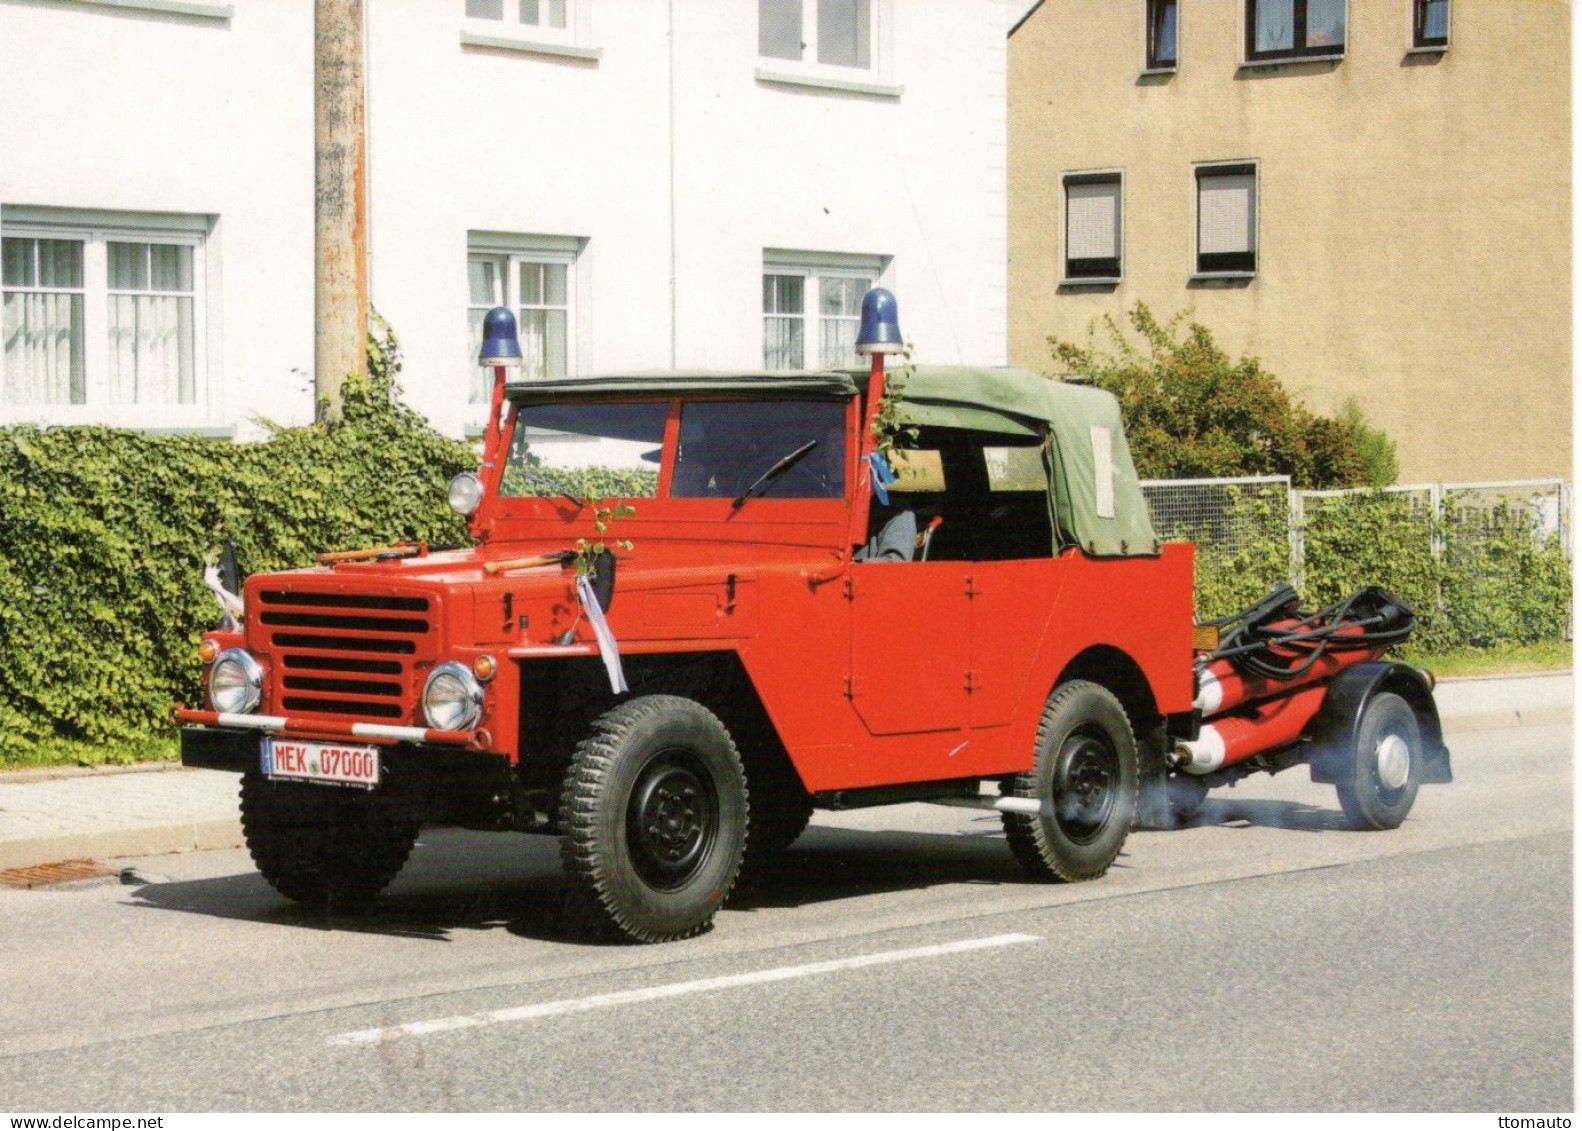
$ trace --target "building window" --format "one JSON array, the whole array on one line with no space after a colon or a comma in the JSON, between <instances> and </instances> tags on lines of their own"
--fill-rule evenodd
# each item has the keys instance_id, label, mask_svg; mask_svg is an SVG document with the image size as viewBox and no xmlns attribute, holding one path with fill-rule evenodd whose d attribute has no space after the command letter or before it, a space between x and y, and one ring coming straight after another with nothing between
<instances>
[{"instance_id":1,"label":"building window","mask_svg":"<svg viewBox=\"0 0 1582 1131\"><path fill-rule=\"evenodd\" d=\"M1066 249L1065 272L1067 280L1092 282L1117 280L1121 277L1122 235L1122 182L1120 173L1068 174L1064 179L1066 198Z\"/></svg>"},{"instance_id":2,"label":"building window","mask_svg":"<svg viewBox=\"0 0 1582 1131\"><path fill-rule=\"evenodd\" d=\"M1146 69L1151 70L1174 70L1177 63L1177 35L1178 5L1177 0L1147 0L1147 46Z\"/></svg>"},{"instance_id":3,"label":"building window","mask_svg":"<svg viewBox=\"0 0 1582 1131\"><path fill-rule=\"evenodd\" d=\"M568 26L568 0L465 0L465 14L468 19L488 20L519 24L537 30L565 30Z\"/></svg>"},{"instance_id":4,"label":"building window","mask_svg":"<svg viewBox=\"0 0 1582 1131\"><path fill-rule=\"evenodd\" d=\"M598 52L589 46L591 24L587 7L589 0L463 0L463 43L480 42L486 46L515 46L527 51L540 46L551 54L568 54L596 58Z\"/></svg>"},{"instance_id":5,"label":"building window","mask_svg":"<svg viewBox=\"0 0 1582 1131\"><path fill-rule=\"evenodd\" d=\"M783 261L766 261L763 277L764 369L780 370L849 368L860 363L855 350L862 296L878 281L880 265L820 263L799 264Z\"/></svg>"},{"instance_id":6,"label":"building window","mask_svg":"<svg viewBox=\"0 0 1582 1131\"><path fill-rule=\"evenodd\" d=\"M1248 61L1263 61L1343 54L1345 48L1346 0L1247 0L1246 31L1246 53Z\"/></svg>"},{"instance_id":7,"label":"building window","mask_svg":"<svg viewBox=\"0 0 1582 1131\"><path fill-rule=\"evenodd\" d=\"M520 378L526 380L562 378L574 371L575 316L574 289L574 252L545 250L475 250L469 253L468 364L473 375L470 391L470 403L488 403L493 375L476 364L485 315L492 307L505 306L515 313L523 356Z\"/></svg>"},{"instance_id":8,"label":"building window","mask_svg":"<svg viewBox=\"0 0 1582 1131\"><path fill-rule=\"evenodd\" d=\"M1413 46L1417 48L1443 48L1449 45L1450 0L1413 0Z\"/></svg>"},{"instance_id":9,"label":"building window","mask_svg":"<svg viewBox=\"0 0 1582 1131\"><path fill-rule=\"evenodd\" d=\"M758 0L759 22L759 55L766 58L851 70L873 70L879 0Z\"/></svg>"},{"instance_id":10,"label":"building window","mask_svg":"<svg viewBox=\"0 0 1582 1131\"><path fill-rule=\"evenodd\" d=\"M0 406L46 410L42 416L63 419L93 416L110 407L132 406L131 416L117 415L118 423L182 424L181 405L202 411L207 402L203 343L202 235L112 228L73 230L8 224L0 238L0 293L3 303L3 365L0 369Z\"/></svg>"},{"instance_id":11,"label":"building window","mask_svg":"<svg viewBox=\"0 0 1582 1131\"><path fill-rule=\"evenodd\" d=\"M1251 164L1200 166L1196 171L1198 204L1198 245L1197 270L1199 274L1238 274L1255 272L1257 264L1256 218L1257 168Z\"/></svg>"}]
</instances>

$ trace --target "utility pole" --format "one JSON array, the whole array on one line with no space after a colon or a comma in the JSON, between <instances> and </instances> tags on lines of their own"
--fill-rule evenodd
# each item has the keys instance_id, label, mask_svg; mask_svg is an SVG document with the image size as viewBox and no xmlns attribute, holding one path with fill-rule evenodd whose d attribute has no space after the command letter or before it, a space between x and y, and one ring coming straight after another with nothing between
<instances>
[{"instance_id":1,"label":"utility pole","mask_svg":"<svg viewBox=\"0 0 1582 1131\"><path fill-rule=\"evenodd\" d=\"M315 0L315 385L317 418L328 423L341 419L342 387L347 376L365 370L368 317L366 171L363 58L363 0Z\"/></svg>"}]
</instances>

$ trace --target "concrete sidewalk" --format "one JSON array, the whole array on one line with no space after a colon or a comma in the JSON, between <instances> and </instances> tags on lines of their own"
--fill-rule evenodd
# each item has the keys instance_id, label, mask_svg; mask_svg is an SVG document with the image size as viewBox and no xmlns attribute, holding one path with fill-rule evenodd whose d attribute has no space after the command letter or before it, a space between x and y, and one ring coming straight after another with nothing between
<instances>
[{"instance_id":1,"label":"concrete sidewalk","mask_svg":"<svg viewBox=\"0 0 1582 1131\"><path fill-rule=\"evenodd\" d=\"M162 765L89 769L40 770L0 773L0 871L77 858L107 859L239 846L243 844L238 817L238 775ZM1567 723L1572 718L1573 684L1571 672L1445 680L1435 692L1447 733L1496 728Z\"/></svg>"}]
</instances>

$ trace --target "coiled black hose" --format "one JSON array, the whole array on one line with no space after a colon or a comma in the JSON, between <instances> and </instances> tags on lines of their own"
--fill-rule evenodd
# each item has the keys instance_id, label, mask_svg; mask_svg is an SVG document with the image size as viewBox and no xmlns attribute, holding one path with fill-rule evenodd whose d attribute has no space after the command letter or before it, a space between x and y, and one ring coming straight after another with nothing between
<instances>
[{"instance_id":1,"label":"coiled black hose","mask_svg":"<svg viewBox=\"0 0 1582 1131\"><path fill-rule=\"evenodd\" d=\"M1368 586L1323 609L1307 612L1299 610L1300 597L1290 585L1279 585L1256 604L1239 613L1206 623L1222 628L1219 646L1204 659L1203 663L1225 658L1244 673L1271 680L1288 680L1303 676L1324 654L1374 650L1406 642L1413 630L1416 616L1404 602L1379 586Z\"/></svg>"}]
</instances>

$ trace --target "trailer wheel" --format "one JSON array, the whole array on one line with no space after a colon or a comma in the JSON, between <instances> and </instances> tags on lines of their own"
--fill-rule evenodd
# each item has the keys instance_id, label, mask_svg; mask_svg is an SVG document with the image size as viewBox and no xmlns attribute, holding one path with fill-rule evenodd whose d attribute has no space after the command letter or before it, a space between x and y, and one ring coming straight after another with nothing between
<instances>
[{"instance_id":1,"label":"trailer wheel","mask_svg":"<svg viewBox=\"0 0 1582 1131\"><path fill-rule=\"evenodd\" d=\"M1357 829L1382 830L1397 828L1405 819L1414 802L1422 776L1423 761L1421 736L1414 711L1401 696L1386 692L1373 696L1364 710L1351 759L1337 786L1339 801L1351 825Z\"/></svg>"},{"instance_id":2,"label":"trailer wheel","mask_svg":"<svg viewBox=\"0 0 1582 1131\"><path fill-rule=\"evenodd\" d=\"M404 865L420 832L420 822L408 804L394 795L300 782L274 781L254 771L241 776L241 822L250 855L265 880L284 897L319 910L353 909L373 899L391 883Z\"/></svg>"},{"instance_id":3,"label":"trailer wheel","mask_svg":"<svg viewBox=\"0 0 1582 1131\"><path fill-rule=\"evenodd\" d=\"M1087 681L1071 681L1058 687L1047 702L1039 728L1033 769L1015 778L1007 792L1012 796L1039 800L1045 807L1041 815L1005 813L1001 816L1010 847L1023 866L1037 876L1067 882L1096 878L1106 872L1120 852L1135 813L1138 791L1136 744L1127 715L1116 697L1104 687Z\"/></svg>"},{"instance_id":4,"label":"trailer wheel","mask_svg":"<svg viewBox=\"0 0 1582 1131\"><path fill-rule=\"evenodd\" d=\"M582 933L656 943L686 938L705 931L735 882L742 860L747 831L748 805L743 769L731 736L715 715L694 700L654 694L627 701L600 715L572 756L561 793L559 819L563 863L568 877L567 910L571 926Z\"/></svg>"}]
</instances>

